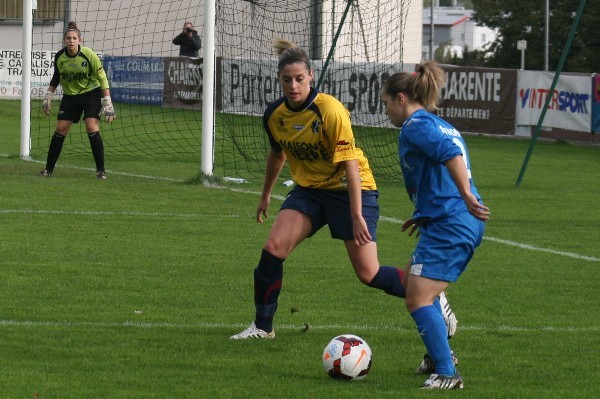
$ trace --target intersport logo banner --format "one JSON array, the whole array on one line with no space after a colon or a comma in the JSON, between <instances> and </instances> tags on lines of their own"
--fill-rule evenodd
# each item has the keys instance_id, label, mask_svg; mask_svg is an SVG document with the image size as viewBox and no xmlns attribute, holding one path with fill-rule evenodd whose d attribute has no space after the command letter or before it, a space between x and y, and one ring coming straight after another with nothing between
<instances>
[{"instance_id":1,"label":"intersport logo banner","mask_svg":"<svg viewBox=\"0 0 600 399\"><path fill-rule=\"evenodd\" d=\"M554 90L550 92L555 73L535 71L520 71L518 76L517 97L517 125L537 125L547 98L550 97L550 102L542 126L576 131L591 132L591 108L592 88L589 75L561 75Z\"/></svg>"}]
</instances>

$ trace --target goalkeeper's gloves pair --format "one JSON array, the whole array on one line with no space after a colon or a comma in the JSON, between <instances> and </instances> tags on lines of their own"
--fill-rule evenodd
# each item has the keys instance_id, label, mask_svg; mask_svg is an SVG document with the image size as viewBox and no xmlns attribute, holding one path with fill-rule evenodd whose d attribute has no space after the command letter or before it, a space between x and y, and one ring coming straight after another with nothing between
<instances>
[{"instance_id":1,"label":"goalkeeper's gloves pair","mask_svg":"<svg viewBox=\"0 0 600 399\"><path fill-rule=\"evenodd\" d=\"M42 107L45 114L48 115L50 114L51 106L51 102L54 94L55 93L49 90L48 90L42 104Z\"/></svg>"},{"instance_id":2,"label":"goalkeeper's gloves pair","mask_svg":"<svg viewBox=\"0 0 600 399\"><path fill-rule=\"evenodd\" d=\"M104 117L107 122L111 122L116 119L116 115L112 103L110 96L106 96L101 99L102 108L100 114L100 118ZM43 110L46 115L50 114L52 98L53 98L54 92L48 90L42 104Z\"/></svg>"},{"instance_id":3,"label":"goalkeeper's gloves pair","mask_svg":"<svg viewBox=\"0 0 600 399\"><path fill-rule=\"evenodd\" d=\"M100 118L104 117L106 121L110 123L117 118L112 103L110 96L104 96L101 101L102 105L102 108L100 114Z\"/></svg>"}]
</instances>

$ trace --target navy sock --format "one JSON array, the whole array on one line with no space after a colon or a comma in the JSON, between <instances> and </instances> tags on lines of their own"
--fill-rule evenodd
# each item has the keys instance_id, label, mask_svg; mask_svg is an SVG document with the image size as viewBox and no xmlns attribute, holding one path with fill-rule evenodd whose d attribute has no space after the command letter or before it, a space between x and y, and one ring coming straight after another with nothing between
<instances>
[{"instance_id":1,"label":"navy sock","mask_svg":"<svg viewBox=\"0 0 600 399\"><path fill-rule=\"evenodd\" d=\"M402 284L403 270L390 266L380 266L379 270L368 285L371 287L384 290L388 294L400 297L405 299L406 293L405 287Z\"/></svg>"},{"instance_id":2,"label":"navy sock","mask_svg":"<svg viewBox=\"0 0 600 399\"><path fill-rule=\"evenodd\" d=\"M276 257L267 251L263 249L259 263L257 267L254 271L254 295L256 310L256 316L255 323L256 327L270 333L273 329L273 321L275 313L277 309L277 302L281 290L283 274L283 260Z\"/></svg>"},{"instance_id":3,"label":"navy sock","mask_svg":"<svg viewBox=\"0 0 600 399\"><path fill-rule=\"evenodd\" d=\"M92 152L96 165L96 171L105 171L104 160L104 152L103 141L99 131L88 133L88 136Z\"/></svg>"},{"instance_id":4,"label":"navy sock","mask_svg":"<svg viewBox=\"0 0 600 399\"><path fill-rule=\"evenodd\" d=\"M52 138L49 146L49 150L47 156L46 169L50 172L52 172L59 157L62 150L65 139L65 136L61 135L57 132L55 132Z\"/></svg>"},{"instance_id":5,"label":"navy sock","mask_svg":"<svg viewBox=\"0 0 600 399\"><path fill-rule=\"evenodd\" d=\"M415 321L418 331L427 349L429 355L435 363L436 374L441 374L451 376L455 375L455 368L452 360L450 347L448 342L446 325L440 312L432 305L428 305L417 309L410 314Z\"/></svg>"}]
</instances>

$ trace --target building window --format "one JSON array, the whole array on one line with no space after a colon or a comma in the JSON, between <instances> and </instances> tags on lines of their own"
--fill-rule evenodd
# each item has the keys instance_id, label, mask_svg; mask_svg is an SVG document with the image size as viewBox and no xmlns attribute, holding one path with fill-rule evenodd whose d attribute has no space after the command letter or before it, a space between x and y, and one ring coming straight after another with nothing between
<instances>
[{"instance_id":1,"label":"building window","mask_svg":"<svg viewBox=\"0 0 600 399\"><path fill-rule=\"evenodd\" d=\"M65 11L65 0L37 0L37 9L34 10L33 17L34 21L53 20L60 20L64 19ZM23 0L5 0L0 3L0 20L21 19L23 18Z\"/></svg>"}]
</instances>

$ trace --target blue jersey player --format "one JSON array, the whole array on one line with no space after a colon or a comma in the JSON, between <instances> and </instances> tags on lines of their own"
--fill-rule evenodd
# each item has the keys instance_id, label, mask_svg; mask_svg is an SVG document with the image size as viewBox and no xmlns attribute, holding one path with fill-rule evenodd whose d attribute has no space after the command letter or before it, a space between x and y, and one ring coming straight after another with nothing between
<instances>
[{"instance_id":1,"label":"blue jersey player","mask_svg":"<svg viewBox=\"0 0 600 399\"><path fill-rule=\"evenodd\" d=\"M474 185L465 141L454 127L431 112L435 109L444 80L443 70L432 60L419 66L415 73L402 72L392 75L382 88L381 99L385 106L385 111L394 126L401 128L399 139L399 159L407 192L415 207L412 217L403 224L402 231L409 229L410 236L418 229L419 240L405 271L406 305L417 326L418 331L427 349L427 353L417 373L432 373L421 387L427 389L463 389L463 380L455 365L456 361L450 348L446 334L446 327L441 313L434 305L435 298L461 275L483 238L484 226L490 215L489 209L484 205Z\"/></svg>"}]
</instances>

